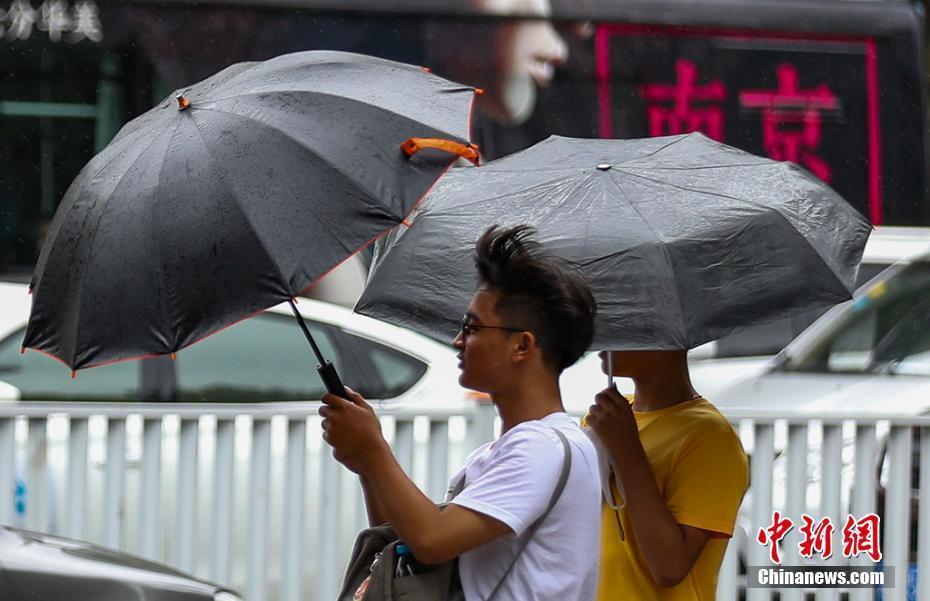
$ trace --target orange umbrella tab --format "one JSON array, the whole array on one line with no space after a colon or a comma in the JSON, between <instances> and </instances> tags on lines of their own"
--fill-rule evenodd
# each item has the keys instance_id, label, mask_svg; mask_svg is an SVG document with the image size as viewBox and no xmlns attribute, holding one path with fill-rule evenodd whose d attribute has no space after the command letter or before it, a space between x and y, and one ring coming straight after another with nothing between
<instances>
[{"instance_id":1,"label":"orange umbrella tab","mask_svg":"<svg viewBox=\"0 0 930 601\"><path fill-rule=\"evenodd\" d=\"M464 144L450 140L437 138L410 138L401 144L401 149L409 156L411 156L420 150L426 148L433 148L445 151L454 154L467 160L477 166L479 163L479 147L474 144Z\"/></svg>"}]
</instances>

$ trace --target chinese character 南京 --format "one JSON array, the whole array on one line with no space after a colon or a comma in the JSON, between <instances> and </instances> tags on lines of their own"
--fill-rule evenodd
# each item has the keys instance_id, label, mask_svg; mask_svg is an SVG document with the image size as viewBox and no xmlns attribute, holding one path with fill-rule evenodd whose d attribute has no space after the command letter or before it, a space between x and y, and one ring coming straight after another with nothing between
<instances>
[{"instance_id":1,"label":"chinese character \u5357\u4eac","mask_svg":"<svg viewBox=\"0 0 930 601\"><path fill-rule=\"evenodd\" d=\"M776 68L778 90L743 90L739 96L741 107L762 110L763 146L768 156L776 160L800 163L825 182L831 182L832 171L828 163L815 152L821 144L823 113L839 111L839 99L824 83L813 88L801 88L799 70L794 65L783 63Z\"/></svg>"},{"instance_id":2,"label":"chinese character \u5357\u4eac","mask_svg":"<svg viewBox=\"0 0 930 601\"><path fill-rule=\"evenodd\" d=\"M717 141L724 141L724 111L719 105L726 99L726 91L724 86L718 79L703 85L698 84L699 77L698 68L693 62L686 60L677 60L675 68L677 81L673 84L650 83L642 85L642 95L647 104L646 113L650 136L657 136L688 133L698 131Z\"/></svg>"}]
</instances>

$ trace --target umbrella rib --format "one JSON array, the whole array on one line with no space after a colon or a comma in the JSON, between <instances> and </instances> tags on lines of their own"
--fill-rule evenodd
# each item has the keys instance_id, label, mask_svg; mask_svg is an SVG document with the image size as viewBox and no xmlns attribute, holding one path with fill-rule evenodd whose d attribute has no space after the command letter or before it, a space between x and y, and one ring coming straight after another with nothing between
<instances>
[{"instance_id":1,"label":"umbrella rib","mask_svg":"<svg viewBox=\"0 0 930 601\"><path fill-rule=\"evenodd\" d=\"M94 256L93 250L100 224L105 214L108 206L114 195L126 177L139 162L146 153L162 136L157 134L139 155L133 160L128 169L124 171L104 201L98 218L91 231L87 254L89 260ZM82 272L78 285L77 300L77 315L80 316L82 312L84 285L87 279ZM75 318L74 323L73 338L75 346L71 351L70 355L74 363L74 367L78 367L76 358L78 340L80 319Z\"/></svg>"},{"instance_id":2,"label":"umbrella rib","mask_svg":"<svg viewBox=\"0 0 930 601\"><path fill-rule=\"evenodd\" d=\"M385 203L381 203L376 195L372 194L366 187L362 186L327 158L316 148L310 147L289 136L287 132L264 121L236 113L208 107L200 106L199 110L215 112L259 124L277 133L282 137L309 152L331 168L353 187L363 192L362 196L371 208L399 223L405 216L391 215Z\"/></svg>"},{"instance_id":3,"label":"umbrella rib","mask_svg":"<svg viewBox=\"0 0 930 601\"><path fill-rule=\"evenodd\" d=\"M826 266L837 282L845 289L846 285L841 281L830 264L826 260L823 255L810 241L807 237L803 235L785 214L777 207L767 205L750 200L733 196L699 189L654 179L640 174L625 170L623 171L629 175L643 179L651 182L669 186L684 191L724 198L752 206L774 214L781 219L788 223L791 228L798 232L809 248L811 248ZM779 167L783 163L773 163L772 167Z\"/></svg>"},{"instance_id":4,"label":"umbrella rib","mask_svg":"<svg viewBox=\"0 0 930 601\"><path fill-rule=\"evenodd\" d=\"M651 166L645 165L641 166L633 165L629 165L629 162L623 164L623 166L618 168L626 172L631 169L639 169L653 171L695 171L700 170L723 169L738 167L759 167L773 162L769 161L761 161L752 163L738 163L722 165L713 165L686 167L658 166Z\"/></svg>"},{"instance_id":5,"label":"umbrella rib","mask_svg":"<svg viewBox=\"0 0 930 601\"><path fill-rule=\"evenodd\" d=\"M290 284L284 277L281 269L276 260L267 251L265 244L254 225L249 215L242 207L237 193L229 184L224 182L232 197L235 201L233 204L238 208L247 225L259 242L262 249L266 257L277 273L279 279L279 283L290 293L292 292ZM196 122L197 121L193 121L193 128L198 135L206 152L211 167L216 170L215 162L209 150L209 148Z\"/></svg>"},{"instance_id":6,"label":"umbrella rib","mask_svg":"<svg viewBox=\"0 0 930 601\"><path fill-rule=\"evenodd\" d=\"M493 165L493 163L487 163L489 164L479 168L485 172L502 173L535 173L539 172L556 173L560 173L564 172L571 173L579 173L580 177L584 172L586 168L571 167L573 168L560 168L543 167L536 169L525 168L517 167L509 169L503 169Z\"/></svg>"},{"instance_id":7,"label":"umbrella rib","mask_svg":"<svg viewBox=\"0 0 930 601\"><path fill-rule=\"evenodd\" d=\"M747 199L721 193L673 183L656 179L627 169L622 169L625 174L665 186L669 186L684 191L725 198L767 210L777 210L776 208ZM777 162L771 166L778 166Z\"/></svg>"},{"instance_id":8,"label":"umbrella rib","mask_svg":"<svg viewBox=\"0 0 930 601\"><path fill-rule=\"evenodd\" d=\"M171 148L171 144L178 131L182 122L182 119L177 119L163 157L162 162L156 182L155 190L157 191L163 175ZM163 318L167 317L167 322L165 325L170 329L171 325L174 321L171 315L175 313L169 306L171 295L163 295L167 300L163 303L159 302L160 310ZM158 258L156 263L159 271L162 271L162 243L163 237L156 235L156 228L153 228L153 237ZM160 212L155 210L161 195L157 195L155 200L151 203L152 223L155 223L155 215ZM174 352L173 344L168 340L164 340L170 352ZM164 332L160 331L157 333L161 336Z\"/></svg>"},{"instance_id":9,"label":"umbrella rib","mask_svg":"<svg viewBox=\"0 0 930 601\"><path fill-rule=\"evenodd\" d=\"M45 263L42 259L52 255L52 248L58 238L57 234L60 228L55 227L55 220L53 217L52 226L47 237L51 242L48 246L49 252L46 254L40 254L39 260L37 264L36 272L34 281L37 288L41 283L41 277L45 269ZM95 173L99 173L107 169L122 156L122 154L114 152L113 156L109 158L101 167L94 170ZM59 206L56 216L60 210L63 215L69 212L71 208L78 198L80 198L80 194L76 194L69 202L69 205ZM89 165L80 171L82 174ZM63 200L67 200L67 191ZM65 221L62 218L62 223ZM109 145L107 148L111 148Z\"/></svg>"},{"instance_id":10,"label":"umbrella rib","mask_svg":"<svg viewBox=\"0 0 930 601\"><path fill-rule=\"evenodd\" d=\"M203 109L234 117L238 117L245 120L267 126L269 130L275 132L287 141L291 141L300 148L307 150L314 156L319 158L326 164L330 166L348 182L350 186L363 192L362 196L375 213L395 221L395 226L399 225L404 216L398 217L389 213L383 205L372 202L372 196L362 187L353 185L353 180L311 148L306 147L293 138L287 136L285 132L256 119L233 113L216 109ZM326 231L334 229L321 219L319 214L313 210L306 214L323 226ZM351 254L359 250L350 247L339 237L331 236L345 252Z\"/></svg>"},{"instance_id":11,"label":"umbrella rib","mask_svg":"<svg viewBox=\"0 0 930 601\"><path fill-rule=\"evenodd\" d=\"M463 137L442 129L424 123L402 113L391 110L377 104L362 99L316 90L293 89L293 90L272 89L264 91L254 91L237 93L233 96L205 99L205 102L213 104L221 102L230 101L245 97L250 97L274 94L284 94L305 95L325 97L351 103L360 104L375 111L395 115L407 121L427 128L431 130L440 132L453 138L460 142L468 142L468 135ZM468 95L469 105L474 96L474 88L462 87L450 91L457 94ZM201 104L193 108L209 111L212 107Z\"/></svg>"},{"instance_id":12,"label":"umbrella rib","mask_svg":"<svg viewBox=\"0 0 930 601\"><path fill-rule=\"evenodd\" d=\"M467 202L455 204L454 209L462 209L511 197L517 194L522 194L530 192L534 190L547 187L557 182L564 181L564 179L555 178L534 184L528 187L522 188L514 192L503 193L492 196L477 198ZM456 174L450 174L440 182L440 187L446 182L451 182L458 177L473 177L471 176L460 176ZM430 192L430 196L441 197L443 194L443 188L439 187ZM476 179L484 175L485 168L478 167L477 169L483 172L475 176L471 179ZM430 208L428 207L418 210L421 212L429 212ZM471 167L467 167L462 170L469 170L474 169Z\"/></svg>"},{"instance_id":13,"label":"umbrella rib","mask_svg":"<svg viewBox=\"0 0 930 601\"><path fill-rule=\"evenodd\" d=\"M683 141L689 137L688 133L680 136L652 152L646 155L632 159L623 162L618 164L617 167L624 165L632 161L639 161L647 159L652 157L668 148L677 144Z\"/></svg>"},{"instance_id":14,"label":"umbrella rib","mask_svg":"<svg viewBox=\"0 0 930 601\"><path fill-rule=\"evenodd\" d=\"M667 248L664 241L658 233L633 203L629 202L627 204L640 218L643 223L653 235L659 243L658 245L661 250L663 257L672 276L674 277L676 273L669 256ZM678 306L678 320L681 332L683 336L687 337L684 320L684 314L683 307L677 287L673 284L671 288ZM616 178L612 176L608 177L622 197L625 196L624 192Z\"/></svg>"}]
</instances>

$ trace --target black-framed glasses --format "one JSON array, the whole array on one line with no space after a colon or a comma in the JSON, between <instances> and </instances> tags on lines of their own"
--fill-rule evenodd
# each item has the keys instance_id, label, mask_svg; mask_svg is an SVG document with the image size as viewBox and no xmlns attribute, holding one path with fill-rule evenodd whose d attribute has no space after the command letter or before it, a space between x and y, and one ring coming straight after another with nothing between
<instances>
[{"instance_id":1,"label":"black-framed glasses","mask_svg":"<svg viewBox=\"0 0 930 601\"><path fill-rule=\"evenodd\" d=\"M494 326L490 325L474 324L469 316L465 316L462 320L460 330L463 338L467 338L471 334L480 329L494 329L513 332L524 332L529 330L522 328L518 328L502 326Z\"/></svg>"}]
</instances>

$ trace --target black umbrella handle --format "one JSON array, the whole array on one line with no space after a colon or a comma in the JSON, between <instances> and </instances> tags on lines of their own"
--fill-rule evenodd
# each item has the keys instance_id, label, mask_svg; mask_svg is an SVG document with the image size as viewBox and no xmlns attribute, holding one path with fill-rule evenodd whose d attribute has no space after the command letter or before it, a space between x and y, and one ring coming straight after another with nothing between
<instances>
[{"instance_id":1,"label":"black umbrella handle","mask_svg":"<svg viewBox=\"0 0 930 601\"><path fill-rule=\"evenodd\" d=\"M299 326L307 339L319 363L317 370L328 392L346 399L350 398L332 362L325 359L322 354L293 299L289 299L289 303L296 318Z\"/></svg>"},{"instance_id":2,"label":"black umbrella handle","mask_svg":"<svg viewBox=\"0 0 930 601\"><path fill-rule=\"evenodd\" d=\"M328 392L348 400L349 396L334 366L331 361L325 361L322 365L318 366L317 370Z\"/></svg>"}]
</instances>

